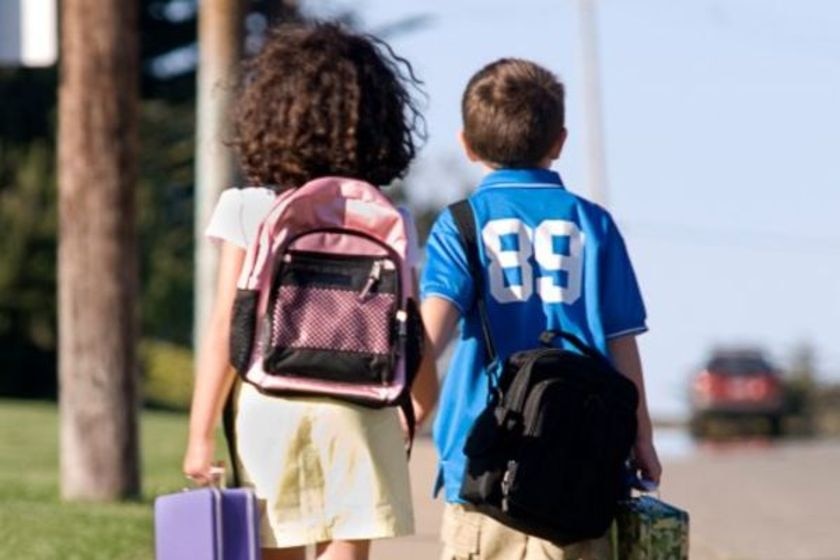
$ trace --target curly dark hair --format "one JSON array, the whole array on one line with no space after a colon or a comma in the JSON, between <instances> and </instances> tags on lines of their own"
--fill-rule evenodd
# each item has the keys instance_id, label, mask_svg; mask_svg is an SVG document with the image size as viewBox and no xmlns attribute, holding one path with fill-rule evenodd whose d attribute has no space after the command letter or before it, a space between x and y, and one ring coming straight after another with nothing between
<instances>
[{"instance_id":1,"label":"curly dark hair","mask_svg":"<svg viewBox=\"0 0 840 560\"><path fill-rule=\"evenodd\" d=\"M240 157L240 162L249 183L272 186L277 189L295 188L317 177L335 175L361 179L376 185L385 185L404 175L416 152L415 138L425 138L425 125L410 91L421 84L407 61L396 55L386 43L372 36L353 33L334 23L283 24L272 31L259 54L246 63L242 91L234 110L234 146Z\"/></svg>"}]
</instances>

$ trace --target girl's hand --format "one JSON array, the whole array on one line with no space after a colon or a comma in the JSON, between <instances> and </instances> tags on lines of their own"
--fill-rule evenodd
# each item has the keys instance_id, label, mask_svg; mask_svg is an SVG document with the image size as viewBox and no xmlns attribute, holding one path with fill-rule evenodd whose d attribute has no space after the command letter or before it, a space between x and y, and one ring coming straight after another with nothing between
<instances>
[{"instance_id":1,"label":"girl's hand","mask_svg":"<svg viewBox=\"0 0 840 560\"><path fill-rule=\"evenodd\" d=\"M641 479L648 480L659 484L662 472L662 468L655 448L651 440L643 440L636 443L633 449L632 460L633 467L641 472Z\"/></svg>"},{"instance_id":2,"label":"girl's hand","mask_svg":"<svg viewBox=\"0 0 840 560\"><path fill-rule=\"evenodd\" d=\"M183 471L186 476L196 484L200 486L205 486L213 482L214 477L211 473L214 451L214 443L212 439L208 440L196 439L190 438L183 462Z\"/></svg>"}]
</instances>

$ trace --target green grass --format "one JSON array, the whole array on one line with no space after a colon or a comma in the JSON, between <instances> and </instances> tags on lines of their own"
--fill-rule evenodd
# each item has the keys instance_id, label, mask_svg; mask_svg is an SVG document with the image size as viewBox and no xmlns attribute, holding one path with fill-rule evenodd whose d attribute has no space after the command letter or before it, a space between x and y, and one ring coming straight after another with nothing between
<instances>
[{"instance_id":1,"label":"green grass","mask_svg":"<svg viewBox=\"0 0 840 560\"><path fill-rule=\"evenodd\" d=\"M46 559L79 560L136 560L153 558L153 528L152 505L155 496L181 489L184 485L180 463L186 439L187 417L183 414L143 411L141 417L143 494L140 500L111 504L69 503L60 501L58 483L58 418L56 405L31 402L0 400L0 558L35 560Z\"/></svg>"}]
</instances>

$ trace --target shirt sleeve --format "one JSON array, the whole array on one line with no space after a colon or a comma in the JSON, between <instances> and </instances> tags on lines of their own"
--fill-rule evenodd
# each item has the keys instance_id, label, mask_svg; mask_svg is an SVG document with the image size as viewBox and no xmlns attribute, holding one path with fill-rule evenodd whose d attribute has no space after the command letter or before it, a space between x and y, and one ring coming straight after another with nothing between
<instances>
[{"instance_id":1,"label":"shirt sleeve","mask_svg":"<svg viewBox=\"0 0 840 560\"><path fill-rule=\"evenodd\" d=\"M638 283L624 241L613 220L608 217L606 241L601 270L602 321L606 338L614 338L625 335L640 334L647 331L645 307Z\"/></svg>"},{"instance_id":2,"label":"shirt sleeve","mask_svg":"<svg viewBox=\"0 0 840 560\"><path fill-rule=\"evenodd\" d=\"M426 246L426 262L421 281L421 295L423 299L432 296L438 296L450 301L456 306L463 316L470 307L474 297L474 283L470 273L464 247L455 225L451 212L447 209L438 218L431 229Z\"/></svg>"},{"instance_id":3,"label":"shirt sleeve","mask_svg":"<svg viewBox=\"0 0 840 560\"><path fill-rule=\"evenodd\" d=\"M242 191L232 187L222 192L204 234L211 240L217 243L226 241L247 250L248 242L243 222L244 201Z\"/></svg>"}]
</instances>

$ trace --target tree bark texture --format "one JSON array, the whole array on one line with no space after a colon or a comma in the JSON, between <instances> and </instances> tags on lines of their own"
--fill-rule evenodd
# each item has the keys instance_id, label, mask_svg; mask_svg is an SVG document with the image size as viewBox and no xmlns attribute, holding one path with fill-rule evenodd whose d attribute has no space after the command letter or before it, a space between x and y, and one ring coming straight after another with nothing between
<instances>
[{"instance_id":1,"label":"tree bark texture","mask_svg":"<svg viewBox=\"0 0 840 560\"><path fill-rule=\"evenodd\" d=\"M59 373L61 493L65 499L108 501L139 494L136 344L138 325L135 301L138 281L135 214L138 90L138 17L136 0L63 0L62 5L62 39L59 98L59 246L58 263L59 305Z\"/></svg>"}]
</instances>

